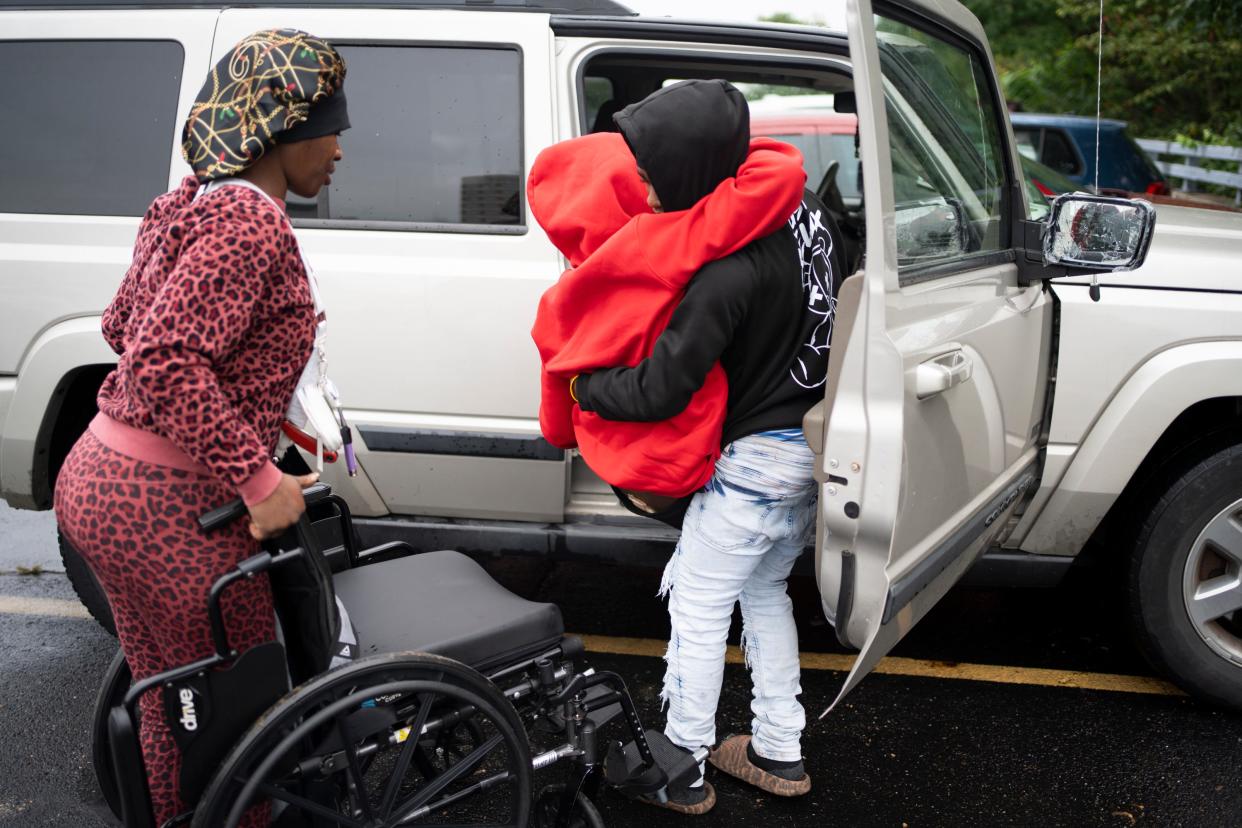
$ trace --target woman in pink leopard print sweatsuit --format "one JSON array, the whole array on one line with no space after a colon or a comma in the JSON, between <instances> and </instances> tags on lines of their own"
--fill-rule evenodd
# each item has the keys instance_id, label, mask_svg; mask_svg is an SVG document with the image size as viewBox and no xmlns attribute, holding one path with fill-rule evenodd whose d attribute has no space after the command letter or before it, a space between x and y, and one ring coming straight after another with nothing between
<instances>
[{"instance_id":1,"label":"woman in pink leopard print sweatsuit","mask_svg":"<svg viewBox=\"0 0 1242 828\"><path fill-rule=\"evenodd\" d=\"M343 94L344 64L331 45L298 31L259 32L238 44L211 73L185 126L183 150L195 173L151 205L140 227L131 266L103 319L103 334L120 359L98 394L99 414L72 450L56 480L55 507L60 529L96 574L109 599L123 650L135 681L212 654L206 597L214 580L257 550L257 539L275 535L296 521L304 507L300 489L314 480L283 475L272 461L282 422L313 346L317 317L308 277L283 203L287 190L313 199L341 157L336 135L348 126ZM189 809L179 795L180 755L163 716L157 691L141 699L141 739L156 825ZM224 614L231 645L242 650L274 638L274 614L269 584L264 577L239 584L225 595ZM252 517L207 536L196 525L199 514L241 496ZM251 808L244 825L267 824L268 807ZM238 79L227 72L243 60L251 75Z\"/></svg>"}]
</instances>

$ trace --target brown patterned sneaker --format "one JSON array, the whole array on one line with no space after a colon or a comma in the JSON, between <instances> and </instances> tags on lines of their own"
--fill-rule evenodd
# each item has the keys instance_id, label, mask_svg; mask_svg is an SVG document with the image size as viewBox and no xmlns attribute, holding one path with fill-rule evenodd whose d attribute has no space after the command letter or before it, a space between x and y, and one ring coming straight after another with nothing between
<instances>
[{"instance_id":1,"label":"brown patterned sneaker","mask_svg":"<svg viewBox=\"0 0 1242 828\"><path fill-rule=\"evenodd\" d=\"M779 796L790 797L805 795L811 788L811 781L798 762L798 768L801 772L792 779L784 778L781 771L770 771L760 767L751 759L749 747L751 740L750 735L737 735L725 739L710 755L708 761L719 770L769 793Z\"/></svg>"},{"instance_id":2,"label":"brown patterned sneaker","mask_svg":"<svg viewBox=\"0 0 1242 828\"><path fill-rule=\"evenodd\" d=\"M703 815L711 811L716 803L716 796L713 786L708 782L704 781L703 785L698 787L684 787L669 790L667 802L660 802L653 796L642 796L637 798L641 802L670 810L683 815Z\"/></svg>"}]
</instances>

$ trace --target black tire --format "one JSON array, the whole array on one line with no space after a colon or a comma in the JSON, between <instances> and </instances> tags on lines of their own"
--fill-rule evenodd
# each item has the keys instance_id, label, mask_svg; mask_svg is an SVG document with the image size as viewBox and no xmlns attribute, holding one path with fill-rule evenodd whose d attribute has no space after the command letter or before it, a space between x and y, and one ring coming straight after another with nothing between
<instances>
[{"instance_id":1,"label":"black tire","mask_svg":"<svg viewBox=\"0 0 1242 828\"><path fill-rule=\"evenodd\" d=\"M525 828L530 818L532 773L529 744L516 709L490 681L460 662L423 653L397 653L367 657L318 676L288 694L257 721L224 760L195 810L192 828L235 828L244 810L267 796L257 790L261 784L290 804L282 818L306 816L307 825L397 825L400 817L426 798L429 805L446 807L452 816L467 808L502 814L494 824L475 818L449 820L455 822ZM402 724L417 734L423 730L418 722L455 724L452 713L467 705L488 739L483 745L467 747L456 761L435 749L437 730L418 740L413 734L396 740L395 727ZM360 732L357 719L365 711L395 712L397 725L389 721ZM491 787L475 791L484 801L462 793L464 789L486 780ZM364 802L373 813L364 819L349 814ZM446 819L438 809L424 815L438 823ZM463 738L474 739L476 731L460 727ZM400 824L422 825L424 814ZM293 772L294 766L313 769Z\"/></svg>"},{"instance_id":2,"label":"black tire","mask_svg":"<svg viewBox=\"0 0 1242 828\"><path fill-rule=\"evenodd\" d=\"M92 720L91 734L92 738L91 750L95 775L103 796L111 811L118 819L122 818L120 798L111 752L111 743L108 727L108 718L111 710L122 703L132 681L130 670L122 651L118 650L106 672L96 700Z\"/></svg>"},{"instance_id":3,"label":"black tire","mask_svg":"<svg viewBox=\"0 0 1242 828\"><path fill-rule=\"evenodd\" d=\"M563 784L554 784L544 787L536 798L532 819L531 828L557 828L561 803L567 786ZM579 791L576 797L573 809L568 822L568 828L605 828L605 824L596 806L583 792Z\"/></svg>"},{"instance_id":4,"label":"black tire","mask_svg":"<svg viewBox=\"0 0 1242 828\"><path fill-rule=\"evenodd\" d=\"M58 544L66 574L78 598L88 610L91 616L111 635L116 636L115 620L105 593L94 574L80 554L67 540L63 534L58 532Z\"/></svg>"},{"instance_id":5,"label":"black tire","mask_svg":"<svg viewBox=\"0 0 1242 828\"><path fill-rule=\"evenodd\" d=\"M1139 647L1153 664L1186 691L1201 700L1242 711L1242 659L1231 659L1208 644L1192 619L1183 587L1186 567L1198 539L1209 523L1242 497L1242 446L1233 445L1216 451L1192 467L1165 477L1162 492L1139 529L1131 560L1129 586L1132 621ZM1242 610L1221 619L1221 633L1233 630L1242 635Z\"/></svg>"}]
</instances>

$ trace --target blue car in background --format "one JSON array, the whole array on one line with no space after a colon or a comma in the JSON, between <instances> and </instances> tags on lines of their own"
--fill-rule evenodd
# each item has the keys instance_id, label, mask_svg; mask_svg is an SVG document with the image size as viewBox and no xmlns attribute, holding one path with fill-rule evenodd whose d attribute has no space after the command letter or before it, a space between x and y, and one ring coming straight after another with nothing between
<instances>
[{"instance_id":1,"label":"blue car in background","mask_svg":"<svg viewBox=\"0 0 1242 828\"><path fill-rule=\"evenodd\" d=\"M1010 115L1019 151L1024 155L1040 162L1080 184L1095 184L1096 118L1088 117L1017 112ZM1161 173L1150 158L1127 133L1125 121L1100 120L1099 188L1167 196L1171 190Z\"/></svg>"}]
</instances>

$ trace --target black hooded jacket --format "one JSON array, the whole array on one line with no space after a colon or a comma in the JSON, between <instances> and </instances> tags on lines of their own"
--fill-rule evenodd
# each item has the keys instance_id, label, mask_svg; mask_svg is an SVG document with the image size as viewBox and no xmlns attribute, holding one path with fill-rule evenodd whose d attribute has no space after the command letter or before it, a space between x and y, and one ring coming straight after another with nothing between
<instances>
[{"instance_id":1,"label":"black hooded jacket","mask_svg":"<svg viewBox=\"0 0 1242 828\"><path fill-rule=\"evenodd\" d=\"M692 278L685 295L647 359L633 367L612 368L581 376L575 386L581 407L610 420L659 422L681 412L718 359L729 381L728 409L722 439L724 445L747 435L778 428L800 428L804 413L822 397L836 296L842 276L841 255L833 241L841 238L823 204L809 191L787 226L702 269ZM747 153L750 115L743 95L726 82L694 80L672 85L621 111L614 117L639 164L646 172L665 210L687 209L735 172Z\"/></svg>"},{"instance_id":2,"label":"black hooded jacket","mask_svg":"<svg viewBox=\"0 0 1242 828\"><path fill-rule=\"evenodd\" d=\"M723 80L690 80L668 86L616 113L614 119L640 167L646 172L666 213L688 209L714 190L720 182L734 175L747 156L749 144L749 110L744 97L735 87Z\"/></svg>"}]
</instances>

